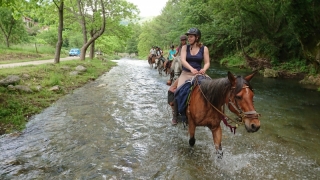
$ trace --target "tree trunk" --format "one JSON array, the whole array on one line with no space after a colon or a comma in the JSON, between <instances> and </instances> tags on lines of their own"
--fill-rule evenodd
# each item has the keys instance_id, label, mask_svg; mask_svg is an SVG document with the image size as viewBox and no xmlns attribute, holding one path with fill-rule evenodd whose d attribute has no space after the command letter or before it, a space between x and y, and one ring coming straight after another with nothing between
<instances>
[{"instance_id":1,"label":"tree trunk","mask_svg":"<svg viewBox=\"0 0 320 180\"><path fill-rule=\"evenodd\" d=\"M57 41L55 54L54 63L57 64L55 63L60 63L60 59L61 49L63 42L62 36L63 24L63 14L64 2L65 1L61 0L59 7L56 3L56 5L58 9L59 14L59 18L58 35L58 41Z\"/></svg>"},{"instance_id":2,"label":"tree trunk","mask_svg":"<svg viewBox=\"0 0 320 180\"><path fill-rule=\"evenodd\" d=\"M90 40L87 40L87 31L85 18L85 14L83 14L82 9L85 8L81 6L81 0L78 0L78 6L81 18L81 23L83 35L84 40L84 44L81 49L80 60L84 61L85 59L85 57L86 51L91 44L95 42L94 41L104 33L106 24L106 15L104 4L104 0L100 0L102 16L102 23L101 27L97 28L100 30L93 34L92 33ZM90 57L91 59L91 54Z\"/></svg>"},{"instance_id":3,"label":"tree trunk","mask_svg":"<svg viewBox=\"0 0 320 180\"><path fill-rule=\"evenodd\" d=\"M36 53L38 54L37 45L35 42Z\"/></svg>"},{"instance_id":4,"label":"tree trunk","mask_svg":"<svg viewBox=\"0 0 320 180\"><path fill-rule=\"evenodd\" d=\"M95 42L94 40L91 44L90 49L90 59L93 59L95 56L95 51L94 53L95 49Z\"/></svg>"},{"instance_id":5,"label":"tree trunk","mask_svg":"<svg viewBox=\"0 0 320 180\"><path fill-rule=\"evenodd\" d=\"M5 36L6 41L6 45L8 49L10 45L9 41L9 37Z\"/></svg>"},{"instance_id":6,"label":"tree trunk","mask_svg":"<svg viewBox=\"0 0 320 180\"><path fill-rule=\"evenodd\" d=\"M83 14L83 8L81 0L77 0L78 7L80 15L80 24L82 28L82 32L84 43L84 44L81 49L80 56L80 60L85 60L86 49L89 47L84 45L86 44L88 40L87 39L87 30L86 25L85 14Z\"/></svg>"},{"instance_id":7,"label":"tree trunk","mask_svg":"<svg viewBox=\"0 0 320 180\"><path fill-rule=\"evenodd\" d=\"M10 45L10 41L9 41L11 33L13 28L16 23L16 21L12 18L14 17L12 17L9 29L7 33L6 32L5 28L0 24L0 29L3 33L5 37L6 43L6 45L9 49Z\"/></svg>"}]
</instances>

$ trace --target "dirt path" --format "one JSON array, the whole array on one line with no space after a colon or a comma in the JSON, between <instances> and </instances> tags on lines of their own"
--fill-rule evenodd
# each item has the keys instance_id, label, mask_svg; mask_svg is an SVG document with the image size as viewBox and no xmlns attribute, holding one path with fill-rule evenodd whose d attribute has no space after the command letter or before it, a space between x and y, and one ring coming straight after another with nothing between
<instances>
[{"instance_id":1,"label":"dirt path","mask_svg":"<svg viewBox=\"0 0 320 180\"><path fill-rule=\"evenodd\" d=\"M50 63L54 63L54 59L50 59L46 60L42 60L34 61L24 62L16 63L4 64L0 64L0 69L3 68L10 68L20 66L32 65L36 65ZM79 59L79 57L67 57L65 58L60 58L60 61L65 61L70 60Z\"/></svg>"}]
</instances>

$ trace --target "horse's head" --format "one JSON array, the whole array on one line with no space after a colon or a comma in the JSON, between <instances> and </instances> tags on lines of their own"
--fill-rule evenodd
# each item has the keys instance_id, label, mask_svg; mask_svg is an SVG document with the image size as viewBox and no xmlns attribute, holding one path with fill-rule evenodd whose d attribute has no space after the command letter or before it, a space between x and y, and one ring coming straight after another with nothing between
<instances>
[{"instance_id":1,"label":"horse's head","mask_svg":"<svg viewBox=\"0 0 320 180\"><path fill-rule=\"evenodd\" d=\"M174 80L175 80L180 76L182 69L182 65L181 61L180 56L176 56L175 58L174 56L171 67L171 71L175 72L174 73L173 81Z\"/></svg>"},{"instance_id":2,"label":"horse's head","mask_svg":"<svg viewBox=\"0 0 320 180\"><path fill-rule=\"evenodd\" d=\"M243 77L239 76L235 77L232 73L228 72L228 78L231 83L231 91L229 96L226 100L227 103L228 101L228 107L230 111L238 115L238 116L245 125L247 131L250 132L255 132L259 130L260 126L260 120L258 119L260 115L255 110L253 102L253 98L254 94L251 86L249 82L253 77L256 73L253 73L243 78Z\"/></svg>"}]
</instances>

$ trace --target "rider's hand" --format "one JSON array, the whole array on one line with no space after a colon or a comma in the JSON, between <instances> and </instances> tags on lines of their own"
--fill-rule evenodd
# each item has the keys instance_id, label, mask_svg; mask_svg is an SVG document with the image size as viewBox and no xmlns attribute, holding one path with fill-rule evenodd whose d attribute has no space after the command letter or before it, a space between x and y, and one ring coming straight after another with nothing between
<instances>
[{"instance_id":1,"label":"rider's hand","mask_svg":"<svg viewBox=\"0 0 320 180\"><path fill-rule=\"evenodd\" d=\"M195 75L199 73L199 71L193 68L189 71L191 71L191 73Z\"/></svg>"},{"instance_id":2,"label":"rider's hand","mask_svg":"<svg viewBox=\"0 0 320 180\"><path fill-rule=\"evenodd\" d=\"M199 74L205 75L203 74L205 74L205 70L203 69L202 68L199 72Z\"/></svg>"}]
</instances>

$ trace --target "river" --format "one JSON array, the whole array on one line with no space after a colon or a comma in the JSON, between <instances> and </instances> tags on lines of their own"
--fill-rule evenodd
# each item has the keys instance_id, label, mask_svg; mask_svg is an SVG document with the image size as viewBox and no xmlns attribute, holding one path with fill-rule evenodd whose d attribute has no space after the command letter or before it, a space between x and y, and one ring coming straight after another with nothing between
<instances>
[{"instance_id":1,"label":"river","mask_svg":"<svg viewBox=\"0 0 320 180\"><path fill-rule=\"evenodd\" d=\"M62 98L41 113L34 116L29 121L25 130L20 134L8 134L0 137L0 179L105 179L109 180L132 179L176 179L180 180L229 179L318 179L320 174L320 123L319 119L320 92L303 88L295 80L279 79L267 79L258 75L252 79L255 94L254 101L256 109L261 115L261 129L255 133L247 133L244 127L239 126L235 135L222 124L223 128L222 146L224 154L222 159L216 159L211 133L206 127L197 127L195 138L197 139L195 146L191 148L188 143L189 136L181 123L176 126L171 125L171 111L167 104L167 92L168 88L165 84L169 77L160 77L157 71L149 67L147 61L123 59L118 61L118 65L95 81L87 84ZM207 74L214 78L226 76L228 70L236 74L245 75L250 73L244 70L233 69L212 65Z\"/></svg>"}]
</instances>

